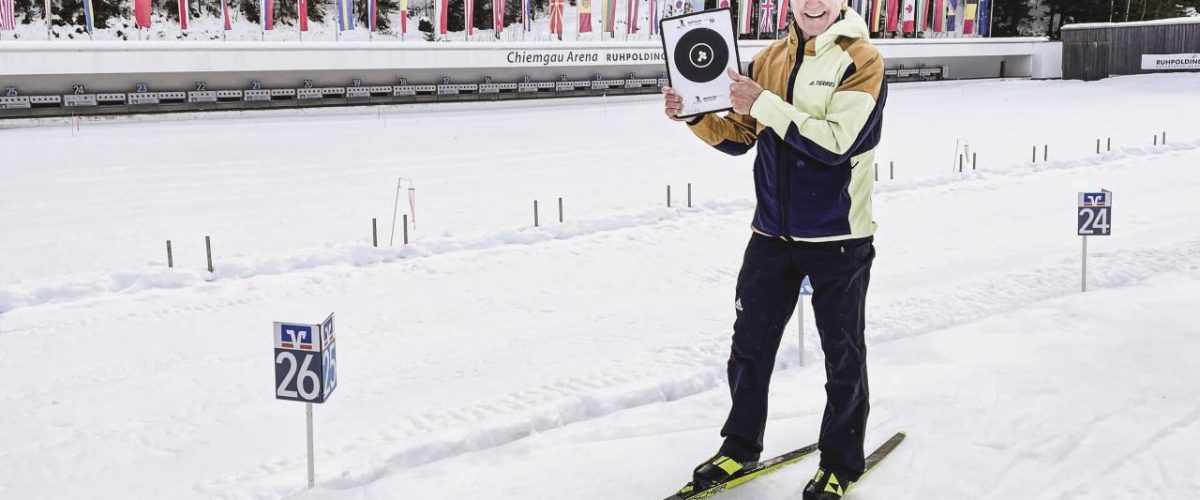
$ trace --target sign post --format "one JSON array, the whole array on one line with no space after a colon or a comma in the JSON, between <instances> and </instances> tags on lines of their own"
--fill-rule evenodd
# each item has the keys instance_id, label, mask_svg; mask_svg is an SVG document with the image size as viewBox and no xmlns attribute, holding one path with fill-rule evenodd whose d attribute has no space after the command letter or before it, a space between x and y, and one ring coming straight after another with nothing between
<instances>
[{"instance_id":1,"label":"sign post","mask_svg":"<svg viewBox=\"0 0 1200 500\"><path fill-rule=\"evenodd\" d=\"M813 295L813 289L809 277L806 275L801 285L800 296L800 300L798 300L798 319L799 341L799 366L805 366L804 333L805 328L804 321L804 297Z\"/></svg>"},{"instance_id":2,"label":"sign post","mask_svg":"<svg viewBox=\"0 0 1200 500\"><path fill-rule=\"evenodd\" d=\"M306 406L307 468L307 484L310 489L315 485L315 473L313 431L313 403L321 404L327 401L337 387L336 354L334 316L332 312L321 324L307 324L275 322L273 332L276 399L303 402Z\"/></svg>"},{"instance_id":3,"label":"sign post","mask_svg":"<svg viewBox=\"0 0 1200 500\"><path fill-rule=\"evenodd\" d=\"M1077 234L1082 237L1082 256L1081 291L1086 292L1087 288L1087 236L1111 236L1111 226L1112 192L1104 189L1099 192L1082 192L1078 193Z\"/></svg>"}]
</instances>

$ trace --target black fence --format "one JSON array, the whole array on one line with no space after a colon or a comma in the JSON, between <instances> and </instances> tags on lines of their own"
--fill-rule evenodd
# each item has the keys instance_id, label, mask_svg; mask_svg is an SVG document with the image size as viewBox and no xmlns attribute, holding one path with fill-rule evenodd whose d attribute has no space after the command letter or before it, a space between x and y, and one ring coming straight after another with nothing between
<instances>
[{"instance_id":1,"label":"black fence","mask_svg":"<svg viewBox=\"0 0 1200 500\"><path fill-rule=\"evenodd\" d=\"M1063 79L1095 80L1114 75L1127 75L1154 72L1150 70L1142 70L1142 56L1146 54L1169 54L1200 53L1200 17L1194 22L1163 24L1135 23L1071 27L1065 25L1062 32L1063 49Z\"/></svg>"}]
</instances>

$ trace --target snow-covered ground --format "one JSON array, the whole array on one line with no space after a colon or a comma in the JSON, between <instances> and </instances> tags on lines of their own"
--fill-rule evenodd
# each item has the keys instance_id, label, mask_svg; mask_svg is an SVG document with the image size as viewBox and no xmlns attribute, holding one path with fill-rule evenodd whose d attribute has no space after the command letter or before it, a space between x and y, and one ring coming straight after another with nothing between
<instances>
[{"instance_id":1,"label":"snow-covered ground","mask_svg":"<svg viewBox=\"0 0 1200 500\"><path fill-rule=\"evenodd\" d=\"M487 489L489 498L662 498L682 484L696 462L712 454L728 403L724 379L735 280L753 206L749 156L731 158L702 146L682 125L666 121L654 96L553 101L86 120L77 132L58 120L0 132L0 329L0 498L470 498ZM1200 293L1200 129L1197 73L1111 79L1099 83L1006 81L893 86L875 201L880 230L868 312L872 393L871 444L902 428L910 438L852 498L1197 498L1195 442L1200 439L1199 328L1193 320ZM339 390L316 411L317 489L306 493L303 405L273 400L270 328L275 320L318 321L332 310L339 316ZM767 439L768 454L808 444L819 429L823 379L810 310L804 367L793 332L780 352ZM1090 240L1090 292L1079 294L1079 238L1074 235L1076 191L1114 190L1114 236ZM398 177L415 185L417 226L407 248L370 248L370 218L377 218L386 244ZM795 498L815 465L812 459L728 495L729 499ZM977 172L951 173L963 140L979 157ZM216 273L204 270L203 235L213 236ZM1050 162L1029 163L1034 144L1050 144ZM174 240L176 270L166 270L166 239ZM1096 138L1113 138L1113 152L1095 155ZM532 227L532 200L541 200L541 228ZM564 197L567 222L557 223L556 199ZM665 207L666 185L674 186L674 208ZM690 181L696 207L682 207ZM887 162L895 161L897 180L887 180ZM1165 130L1168 146L1151 144Z\"/></svg>"}]
</instances>

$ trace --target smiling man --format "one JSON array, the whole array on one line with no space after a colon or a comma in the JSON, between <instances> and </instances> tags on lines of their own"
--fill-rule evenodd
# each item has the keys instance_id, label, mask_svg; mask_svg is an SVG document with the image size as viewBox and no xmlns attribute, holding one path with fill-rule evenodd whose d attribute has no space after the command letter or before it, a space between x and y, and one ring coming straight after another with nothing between
<instances>
[{"instance_id":1,"label":"smiling man","mask_svg":"<svg viewBox=\"0 0 1200 500\"><path fill-rule=\"evenodd\" d=\"M867 23L841 0L789 0L795 20L786 39L778 40L757 54L749 66L749 77L730 72L733 112L723 117L707 114L688 121L689 128L705 143L733 156L757 148L754 166L757 206L736 289L734 332L728 374L733 405L720 435L725 439L718 453L697 467L684 493L726 481L759 460L763 447L769 384L782 334L796 306L803 277L810 277L814 291L812 300L825 359L827 399L819 436L820 468L802 492L804 500L837 500L864 473L864 433L869 409L865 341L865 300L874 256L872 206L874 150L880 139L883 108L887 91L882 57L869 42ZM664 88L666 116L678 121L682 98L669 87Z\"/></svg>"}]
</instances>

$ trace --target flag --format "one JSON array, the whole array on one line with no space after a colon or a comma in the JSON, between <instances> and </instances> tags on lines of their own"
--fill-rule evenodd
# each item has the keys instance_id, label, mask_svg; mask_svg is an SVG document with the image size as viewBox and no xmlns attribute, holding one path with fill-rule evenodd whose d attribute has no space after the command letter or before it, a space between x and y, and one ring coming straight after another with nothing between
<instances>
[{"instance_id":1,"label":"flag","mask_svg":"<svg viewBox=\"0 0 1200 500\"><path fill-rule=\"evenodd\" d=\"M503 31L504 27L504 17L506 4L505 0L493 0L493 4L494 30L497 35Z\"/></svg>"},{"instance_id":2,"label":"flag","mask_svg":"<svg viewBox=\"0 0 1200 500\"><path fill-rule=\"evenodd\" d=\"M739 28L739 34L751 34L752 18L751 11L753 0L739 0L739 12L738 16Z\"/></svg>"},{"instance_id":3,"label":"flag","mask_svg":"<svg viewBox=\"0 0 1200 500\"><path fill-rule=\"evenodd\" d=\"M189 9L187 0L178 0L179 17L181 30L186 31L188 27Z\"/></svg>"},{"instance_id":4,"label":"flag","mask_svg":"<svg viewBox=\"0 0 1200 500\"><path fill-rule=\"evenodd\" d=\"M919 0L918 17L918 24L917 28L918 32L926 32L929 28L929 17L931 0Z\"/></svg>"},{"instance_id":5,"label":"flag","mask_svg":"<svg viewBox=\"0 0 1200 500\"><path fill-rule=\"evenodd\" d=\"M788 8L790 4L790 1L784 0L779 0L778 9L776 13L777 25L777 30L787 30L787 18Z\"/></svg>"},{"instance_id":6,"label":"flag","mask_svg":"<svg viewBox=\"0 0 1200 500\"><path fill-rule=\"evenodd\" d=\"M592 0L579 0L578 15L578 29L579 33L590 33L592 30Z\"/></svg>"},{"instance_id":7,"label":"flag","mask_svg":"<svg viewBox=\"0 0 1200 500\"><path fill-rule=\"evenodd\" d=\"M657 4L656 0L649 0L650 17L649 22L650 26L649 37L654 37L659 35L659 17L656 5Z\"/></svg>"},{"instance_id":8,"label":"flag","mask_svg":"<svg viewBox=\"0 0 1200 500\"><path fill-rule=\"evenodd\" d=\"M407 22L409 13L408 10L408 0L400 0L399 5L399 11L401 31L402 35L406 34L407 30Z\"/></svg>"},{"instance_id":9,"label":"flag","mask_svg":"<svg viewBox=\"0 0 1200 500\"><path fill-rule=\"evenodd\" d=\"M775 7L772 0L762 0L760 4L760 15L759 34L770 31L773 28L772 17ZM783 2L788 0L779 0Z\"/></svg>"},{"instance_id":10,"label":"flag","mask_svg":"<svg viewBox=\"0 0 1200 500\"><path fill-rule=\"evenodd\" d=\"M260 0L260 24L263 31L269 31L273 30L273 8L274 0Z\"/></svg>"},{"instance_id":11,"label":"flag","mask_svg":"<svg viewBox=\"0 0 1200 500\"><path fill-rule=\"evenodd\" d=\"M447 34L448 6L448 0L439 0L439 32L444 35Z\"/></svg>"},{"instance_id":12,"label":"flag","mask_svg":"<svg viewBox=\"0 0 1200 500\"><path fill-rule=\"evenodd\" d=\"M16 27L15 16L15 4L14 0L0 0L0 30L14 31Z\"/></svg>"},{"instance_id":13,"label":"flag","mask_svg":"<svg viewBox=\"0 0 1200 500\"><path fill-rule=\"evenodd\" d=\"M564 0L551 0L550 21L550 30L551 34L556 34L561 41L563 33L563 7Z\"/></svg>"},{"instance_id":14,"label":"flag","mask_svg":"<svg viewBox=\"0 0 1200 500\"><path fill-rule=\"evenodd\" d=\"M95 16L91 0L83 0L83 6L85 17L85 28L89 34L93 32L95 27Z\"/></svg>"},{"instance_id":15,"label":"flag","mask_svg":"<svg viewBox=\"0 0 1200 500\"><path fill-rule=\"evenodd\" d=\"M355 29L353 6L353 0L335 0L335 6L338 12L338 27L339 31L350 31Z\"/></svg>"},{"instance_id":16,"label":"flag","mask_svg":"<svg viewBox=\"0 0 1200 500\"><path fill-rule=\"evenodd\" d=\"M897 31L899 27L899 0L887 0L886 25L886 31L891 32Z\"/></svg>"},{"instance_id":17,"label":"flag","mask_svg":"<svg viewBox=\"0 0 1200 500\"><path fill-rule=\"evenodd\" d=\"M991 13L989 9L992 0L980 0L979 5L978 27L977 32L982 36L990 36L990 31Z\"/></svg>"},{"instance_id":18,"label":"flag","mask_svg":"<svg viewBox=\"0 0 1200 500\"><path fill-rule=\"evenodd\" d=\"M978 0L966 0L966 4L964 9L963 24L963 33L966 35L974 34L976 18L978 10Z\"/></svg>"},{"instance_id":19,"label":"flag","mask_svg":"<svg viewBox=\"0 0 1200 500\"><path fill-rule=\"evenodd\" d=\"M915 10L914 0L903 0L902 31L907 33L911 33L915 32L916 11Z\"/></svg>"},{"instance_id":20,"label":"flag","mask_svg":"<svg viewBox=\"0 0 1200 500\"><path fill-rule=\"evenodd\" d=\"M729 8L729 0L720 0L718 4L719 9L720 8Z\"/></svg>"},{"instance_id":21,"label":"flag","mask_svg":"<svg viewBox=\"0 0 1200 500\"><path fill-rule=\"evenodd\" d=\"M872 14L870 18L870 23L871 31L877 33L882 31L881 19L883 18L883 7L885 0L872 0Z\"/></svg>"},{"instance_id":22,"label":"flag","mask_svg":"<svg viewBox=\"0 0 1200 500\"><path fill-rule=\"evenodd\" d=\"M957 0L948 0L946 14L947 18L946 25L946 30L949 32L953 32L957 31L955 21L956 21L957 7Z\"/></svg>"},{"instance_id":23,"label":"flag","mask_svg":"<svg viewBox=\"0 0 1200 500\"><path fill-rule=\"evenodd\" d=\"M308 32L308 0L298 0L298 10L299 30L302 32Z\"/></svg>"},{"instance_id":24,"label":"flag","mask_svg":"<svg viewBox=\"0 0 1200 500\"><path fill-rule=\"evenodd\" d=\"M464 0L464 24L467 37L473 35L473 22L474 0Z\"/></svg>"},{"instance_id":25,"label":"flag","mask_svg":"<svg viewBox=\"0 0 1200 500\"><path fill-rule=\"evenodd\" d=\"M522 25L524 31L531 31L531 11L530 13L531 6L531 0L522 0Z\"/></svg>"},{"instance_id":26,"label":"flag","mask_svg":"<svg viewBox=\"0 0 1200 500\"><path fill-rule=\"evenodd\" d=\"M936 33L940 33L944 32L945 18L946 11L945 2L947 0L934 0L933 13L933 31Z\"/></svg>"},{"instance_id":27,"label":"flag","mask_svg":"<svg viewBox=\"0 0 1200 500\"><path fill-rule=\"evenodd\" d=\"M368 23L369 31L373 33L377 28L377 0L368 0Z\"/></svg>"},{"instance_id":28,"label":"flag","mask_svg":"<svg viewBox=\"0 0 1200 500\"><path fill-rule=\"evenodd\" d=\"M135 19L137 27L142 28L151 28L151 0L135 0L135 4L134 8L135 12ZM4 3L1 0L0 3Z\"/></svg>"},{"instance_id":29,"label":"flag","mask_svg":"<svg viewBox=\"0 0 1200 500\"><path fill-rule=\"evenodd\" d=\"M628 0L627 9L627 34L636 34L638 30L638 8L641 0Z\"/></svg>"},{"instance_id":30,"label":"flag","mask_svg":"<svg viewBox=\"0 0 1200 500\"><path fill-rule=\"evenodd\" d=\"M601 25L601 31L614 34L615 30L614 26L615 22L615 10L616 0L602 0Z\"/></svg>"},{"instance_id":31,"label":"flag","mask_svg":"<svg viewBox=\"0 0 1200 500\"><path fill-rule=\"evenodd\" d=\"M228 31L232 30L231 19L229 11L228 0L222 0L222 9L224 26L224 30Z\"/></svg>"}]
</instances>

